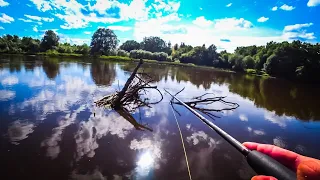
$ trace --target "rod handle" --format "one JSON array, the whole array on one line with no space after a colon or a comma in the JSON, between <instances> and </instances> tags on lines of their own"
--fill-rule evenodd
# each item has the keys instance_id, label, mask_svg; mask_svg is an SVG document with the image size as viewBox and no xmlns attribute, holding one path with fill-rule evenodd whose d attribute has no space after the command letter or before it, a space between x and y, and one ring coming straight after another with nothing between
<instances>
[{"instance_id":1,"label":"rod handle","mask_svg":"<svg viewBox=\"0 0 320 180\"><path fill-rule=\"evenodd\" d=\"M267 155L264 154L254 150L252 152L251 150L247 156L247 160L248 164L252 167L255 172L260 175L272 176L278 179L279 180L296 180L297 178L296 173L286 167L277 161Z\"/></svg>"}]
</instances>

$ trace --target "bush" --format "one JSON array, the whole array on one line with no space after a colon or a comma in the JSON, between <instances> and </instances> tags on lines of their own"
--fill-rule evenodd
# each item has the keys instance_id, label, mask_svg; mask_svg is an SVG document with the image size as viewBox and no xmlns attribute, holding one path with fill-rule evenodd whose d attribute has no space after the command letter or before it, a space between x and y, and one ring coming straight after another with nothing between
<instances>
[{"instance_id":1,"label":"bush","mask_svg":"<svg viewBox=\"0 0 320 180\"><path fill-rule=\"evenodd\" d=\"M59 55L59 52L57 50L53 50L52 49L48 50L44 53L47 55Z\"/></svg>"},{"instance_id":2,"label":"bush","mask_svg":"<svg viewBox=\"0 0 320 180\"><path fill-rule=\"evenodd\" d=\"M128 54L130 53L124 50L119 49L118 51L117 49L117 56L125 57L129 57L130 54Z\"/></svg>"},{"instance_id":3,"label":"bush","mask_svg":"<svg viewBox=\"0 0 320 180\"><path fill-rule=\"evenodd\" d=\"M168 56L168 54L163 52L159 52L153 53L148 51L142 50L133 50L131 51L130 52L129 58L130 56L130 58L139 59L147 59L161 61L171 61L171 60Z\"/></svg>"}]
</instances>

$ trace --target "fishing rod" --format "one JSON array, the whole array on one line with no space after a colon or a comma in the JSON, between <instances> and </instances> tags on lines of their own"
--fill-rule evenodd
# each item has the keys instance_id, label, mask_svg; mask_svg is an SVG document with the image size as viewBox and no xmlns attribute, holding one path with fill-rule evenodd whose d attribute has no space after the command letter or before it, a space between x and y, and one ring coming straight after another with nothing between
<instances>
[{"instance_id":1,"label":"fishing rod","mask_svg":"<svg viewBox=\"0 0 320 180\"><path fill-rule=\"evenodd\" d=\"M164 90L171 96L175 99L190 111L196 116L204 123L214 130L223 138L239 151L241 154L245 156L248 163L257 174L261 175L272 176L278 179L279 180L293 180L297 178L296 173L292 171L274 159L269 156L259 152L255 150L250 150L243 145L238 141L219 127L208 120L196 111L179 99L173 95L165 89Z\"/></svg>"}]
</instances>

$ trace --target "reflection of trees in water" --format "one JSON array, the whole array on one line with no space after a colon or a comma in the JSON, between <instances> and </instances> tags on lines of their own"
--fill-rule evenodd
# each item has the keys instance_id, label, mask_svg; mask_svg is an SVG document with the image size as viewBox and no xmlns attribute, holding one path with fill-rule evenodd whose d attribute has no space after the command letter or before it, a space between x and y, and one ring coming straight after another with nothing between
<instances>
[{"instance_id":1,"label":"reflection of trees in water","mask_svg":"<svg viewBox=\"0 0 320 180\"><path fill-rule=\"evenodd\" d=\"M97 61L93 61L91 67L91 74L95 84L100 85L111 85L114 81L116 76L115 65L114 63L110 63Z\"/></svg>"},{"instance_id":2,"label":"reflection of trees in water","mask_svg":"<svg viewBox=\"0 0 320 180\"><path fill-rule=\"evenodd\" d=\"M206 90L210 89L212 83L221 85L224 84L228 84L230 91L250 100L254 102L256 106L264 108L270 111L274 111L278 115L294 116L296 118L303 120L320 120L320 111L318 111L318 99L320 98L318 94L319 88L299 84L279 79L267 79L251 76L204 69L199 69L187 67L181 67L164 65L146 64L144 67L144 71L148 73L158 82L163 79L165 80L169 78L178 82L184 81L186 82L190 82L198 87L202 85ZM120 67L127 71L131 71L135 65L128 64Z\"/></svg>"},{"instance_id":3,"label":"reflection of trees in water","mask_svg":"<svg viewBox=\"0 0 320 180\"><path fill-rule=\"evenodd\" d=\"M34 56L25 56L24 59L24 66L27 71L32 71L37 67L41 66L41 61L37 60L38 59Z\"/></svg>"},{"instance_id":4,"label":"reflection of trees in water","mask_svg":"<svg viewBox=\"0 0 320 180\"><path fill-rule=\"evenodd\" d=\"M246 76L234 75L226 78L224 82L230 84L229 87L230 91L238 94L253 101L258 107L262 107L275 112L278 116L284 115L289 116L293 116L302 120L309 120L311 119L316 120L320 120L320 113L317 106L318 102L317 99L319 99L317 92L319 90L318 88L305 86L282 80L276 79L266 79L250 76Z\"/></svg>"},{"instance_id":5,"label":"reflection of trees in water","mask_svg":"<svg viewBox=\"0 0 320 180\"><path fill-rule=\"evenodd\" d=\"M49 58L51 59L47 59L43 60L43 65L42 63L43 69L49 79L55 79L56 77L59 73L59 68L60 70L59 64L59 60L55 58Z\"/></svg>"}]
</instances>

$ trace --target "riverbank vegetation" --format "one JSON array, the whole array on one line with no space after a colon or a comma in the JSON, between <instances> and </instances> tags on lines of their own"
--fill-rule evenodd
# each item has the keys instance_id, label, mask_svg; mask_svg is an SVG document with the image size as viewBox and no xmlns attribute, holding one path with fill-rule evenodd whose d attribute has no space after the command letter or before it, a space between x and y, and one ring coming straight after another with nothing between
<instances>
[{"instance_id":1,"label":"riverbank vegetation","mask_svg":"<svg viewBox=\"0 0 320 180\"><path fill-rule=\"evenodd\" d=\"M209 46L204 45L195 47L182 43L173 45L158 37L145 37L141 43L130 39L119 46L119 41L115 33L109 29L100 28L93 34L90 46L86 44L80 45L72 45L68 43L61 43L59 37L54 31L48 30L41 40L25 37L21 38L15 35L5 35L0 38L0 53L21 54L39 54L53 56L62 56L79 57L88 56L99 57L103 59L118 59L122 60L139 59L144 59L155 60L161 62L168 62L199 65L232 70L255 75L269 75L286 79L317 83L319 82L320 72L320 44L316 44L304 43L300 41L284 42L270 42L263 46L257 46L239 47L232 53L225 51L217 52L217 47L213 44Z\"/></svg>"}]
</instances>

